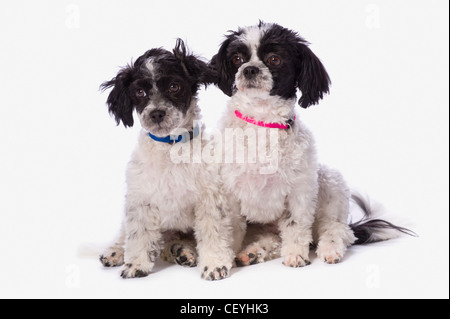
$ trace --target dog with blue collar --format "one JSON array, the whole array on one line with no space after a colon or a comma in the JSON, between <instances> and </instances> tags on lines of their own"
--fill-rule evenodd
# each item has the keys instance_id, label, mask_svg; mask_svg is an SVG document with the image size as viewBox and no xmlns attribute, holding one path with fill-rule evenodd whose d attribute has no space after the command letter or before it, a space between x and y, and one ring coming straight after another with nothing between
<instances>
[{"instance_id":1,"label":"dog with blue collar","mask_svg":"<svg viewBox=\"0 0 450 319\"><path fill-rule=\"evenodd\" d=\"M107 100L109 111L116 119L118 125L121 121L126 128L134 125L133 112L136 111L142 127L137 146L127 167L126 177L127 189L125 200L125 214L122 229L114 244L99 257L105 267L122 266L120 275L124 278L146 277L151 273L158 257L189 267L198 266L205 280L219 280L229 276L235 253L232 231L232 220L221 190L218 166L200 162L189 161L177 163L171 159L171 152L176 143L191 143L198 140L203 144L207 143L201 137L201 127L197 124L202 116L196 99L200 86L212 82L213 76L206 63L187 51L183 41L178 40L175 49L171 52L159 48L150 50L119 72L116 77L102 85L103 90L112 88ZM171 135L176 129L183 129L186 133Z\"/></svg>"}]
</instances>

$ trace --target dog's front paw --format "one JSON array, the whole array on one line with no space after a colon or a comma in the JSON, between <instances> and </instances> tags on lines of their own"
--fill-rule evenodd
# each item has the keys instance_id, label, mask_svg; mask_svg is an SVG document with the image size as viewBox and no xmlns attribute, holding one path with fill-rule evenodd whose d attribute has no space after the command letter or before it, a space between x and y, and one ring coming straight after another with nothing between
<instances>
[{"instance_id":1,"label":"dog's front paw","mask_svg":"<svg viewBox=\"0 0 450 319\"><path fill-rule=\"evenodd\" d=\"M303 267L311 264L310 260L308 258L300 256L301 255L288 255L284 257L283 265L290 267L295 268Z\"/></svg>"},{"instance_id":2,"label":"dog's front paw","mask_svg":"<svg viewBox=\"0 0 450 319\"><path fill-rule=\"evenodd\" d=\"M213 281L221 280L229 277L230 273L230 269L229 268L225 266L217 267L211 267L205 266L202 273L202 278L206 280Z\"/></svg>"},{"instance_id":3,"label":"dog's front paw","mask_svg":"<svg viewBox=\"0 0 450 319\"><path fill-rule=\"evenodd\" d=\"M110 248L102 254L99 258L100 262L102 263L104 267L115 267L122 266L124 263L124 252L123 248L119 248L115 249Z\"/></svg>"},{"instance_id":4,"label":"dog's front paw","mask_svg":"<svg viewBox=\"0 0 450 319\"><path fill-rule=\"evenodd\" d=\"M127 264L122 267L121 277L125 279L134 278L141 278L146 277L150 274L152 266L148 265L136 264L129 263L131 264Z\"/></svg>"}]
</instances>

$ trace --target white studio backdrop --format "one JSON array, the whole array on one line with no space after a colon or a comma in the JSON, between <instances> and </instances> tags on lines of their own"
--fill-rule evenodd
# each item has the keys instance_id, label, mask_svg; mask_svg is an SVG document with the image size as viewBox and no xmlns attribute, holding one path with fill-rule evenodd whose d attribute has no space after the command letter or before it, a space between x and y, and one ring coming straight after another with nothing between
<instances>
[{"instance_id":1,"label":"white studio backdrop","mask_svg":"<svg viewBox=\"0 0 450 319\"><path fill-rule=\"evenodd\" d=\"M449 186L449 119L449 3L445 0L421 1L354 0L217 2L213 1L48 1L15 1L3 5L0 14L0 120L0 248L0 297L60 297L225 298L444 297L448 298ZM352 247L343 263L333 266L323 265L316 259L305 269L287 269L280 260L234 271L229 279L216 283L202 282L199 271L159 262L155 273L142 280L122 281L117 270L103 270L95 258L82 258L77 255L79 248L89 243L104 244L113 238L120 225L125 189L125 166L135 145L139 127L125 129L109 117L105 103L108 94L99 92L99 84L115 76L119 69L151 48L162 47L171 50L177 37L184 39L193 52L208 59L216 53L226 31L258 23L259 19L280 24L297 31L311 43L311 48L322 60L333 81L331 92L319 105L299 112L304 122L314 132L321 161L340 170L350 184L384 206L389 215L419 233L419 238L405 238L363 247ZM213 86L199 94L205 122L213 128L228 99ZM191 289L174 289L181 281Z\"/></svg>"}]
</instances>

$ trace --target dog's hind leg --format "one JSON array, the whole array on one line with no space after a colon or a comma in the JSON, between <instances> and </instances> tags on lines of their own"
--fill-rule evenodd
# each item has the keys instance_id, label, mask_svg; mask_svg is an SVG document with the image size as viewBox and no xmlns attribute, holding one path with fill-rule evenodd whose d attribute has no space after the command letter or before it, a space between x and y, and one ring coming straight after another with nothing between
<instances>
[{"instance_id":1,"label":"dog's hind leg","mask_svg":"<svg viewBox=\"0 0 450 319\"><path fill-rule=\"evenodd\" d=\"M113 245L107 248L100 256L100 262L106 267L116 267L124 265L124 255L125 235L126 237L124 225L122 224L120 231Z\"/></svg>"},{"instance_id":2,"label":"dog's hind leg","mask_svg":"<svg viewBox=\"0 0 450 319\"><path fill-rule=\"evenodd\" d=\"M276 225L270 224L263 225L257 224L250 224L247 229L247 233L244 242L244 248L241 252L237 254L235 261L238 267L251 265L268 261L281 257L281 239Z\"/></svg>"},{"instance_id":3,"label":"dog's hind leg","mask_svg":"<svg viewBox=\"0 0 450 319\"><path fill-rule=\"evenodd\" d=\"M319 259L329 264L337 263L341 261L348 247L352 245L356 239L347 221L349 209L350 192L342 176L338 171L332 170L322 166L319 171L319 189L318 204L316 218L313 229L314 241L317 245L316 253Z\"/></svg>"},{"instance_id":4,"label":"dog's hind leg","mask_svg":"<svg viewBox=\"0 0 450 319\"><path fill-rule=\"evenodd\" d=\"M162 259L170 263L175 263L185 267L197 267L197 262L198 256L196 248L196 242L193 233L186 234L170 232L164 233L164 238L165 244L161 256Z\"/></svg>"},{"instance_id":5,"label":"dog's hind leg","mask_svg":"<svg viewBox=\"0 0 450 319\"><path fill-rule=\"evenodd\" d=\"M319 259L329 264L334 264L339 262L342 260L347 249L356 240L349 226L345 223L335 221L326 219L317 220L316 226L318 234L318 242L316 252Z\"/></svg>"}]
</instances>

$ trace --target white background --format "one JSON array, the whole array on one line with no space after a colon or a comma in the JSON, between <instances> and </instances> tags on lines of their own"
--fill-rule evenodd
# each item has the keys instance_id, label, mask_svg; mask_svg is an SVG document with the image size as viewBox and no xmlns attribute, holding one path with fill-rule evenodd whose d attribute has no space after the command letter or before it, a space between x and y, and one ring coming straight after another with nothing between
<instances>
[{"instance_id":1,"label":"white background","mask_svg":"<svg viewBox=\"0 0 450 319\"><path fill-rule=\"evenodd\" d=\"M0 16L0 249L0 297L27 297L224 298L420 298L449 297L449 90L448 1L376 1L316 1L136 1L12 1L2 5ZM317 106L299 112L303 120L315 134L321 161L341 170L349 183L383 205L392 217L421 235L350 249L343 263L336 265L325 265L314 257L312 265L303 269L292 269L282 266L280 260L233 271L230 279L214 283L201 281L199 271L159 262L153 274L146 279L121 280L117 269L105 270L95 258L79 258L77 250L89 243L103 244L112 239L119 226L123 206L125 167L135 143L139 127L128 129L117 127L104 106L107 95L98 91L99 84L115 76L119 68L153 47L172 49L177 37L184 38L194 52L208 59L215 53L227 30L256 23L260 19L294 29L312 43L311 48L321 58L333 81L331 93ZM200 102L207 124L214 126L228 100L218 89L212 87L200 93Z\"/></svg>"}]
</instances>

